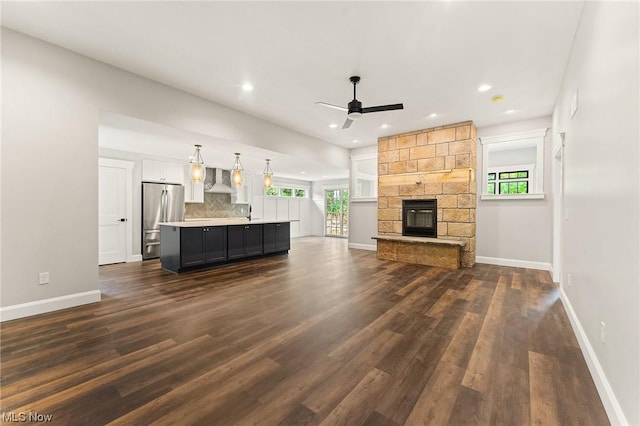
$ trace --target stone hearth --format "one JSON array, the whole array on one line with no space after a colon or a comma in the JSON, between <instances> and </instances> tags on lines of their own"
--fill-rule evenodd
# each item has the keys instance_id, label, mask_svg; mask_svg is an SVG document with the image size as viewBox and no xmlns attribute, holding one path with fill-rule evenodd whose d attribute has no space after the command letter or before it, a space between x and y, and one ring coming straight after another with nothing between
<instances>
[{"instance_id":1,"label":"stone hearth","mask_svg":"<svg viewBox=\"0 0 640 426\"><path fill-rule=\"evenodd\" d=\"M460 250L459 264L468 268L475 263L476 191L476 128L471 121L459 123L386 137L378 140L378 168L379 182L378 205L378 258L430 265L454 267L455 261L449 262L443 261L443 257L456 256L451 250ZM426 199L437 198L437 238L442 243L450 242L454 244L434 244L431 238L415 241L381 237L402 236L402 199ZM401 253L413 253L406 257Z\"/></svg>"}]
</instances>

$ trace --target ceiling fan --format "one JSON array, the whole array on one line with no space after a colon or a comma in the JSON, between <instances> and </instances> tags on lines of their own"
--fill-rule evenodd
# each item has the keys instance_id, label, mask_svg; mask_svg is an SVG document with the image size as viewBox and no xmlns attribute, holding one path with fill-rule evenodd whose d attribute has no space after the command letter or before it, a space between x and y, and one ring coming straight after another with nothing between
<instances>
[{"instance_id":1,"label":"ceiling fan","mask_svg":"<svg viewBox=\"0 0 640 426\"><path fill-rule=\"evenodd\" d=\"M359 118L363 114L367 113L385 111L403 109L403 104L401 103L363 108L361 102L356 99L356 86L360 80L360 76L351 76L349 79L353 86L353 100L348 103L348 108L343 107L322 102L315 102L319 105L344 111L348 113L347 118L341 129L346 129L350 127L353 121Z\"/></svg>"}]
</instances>

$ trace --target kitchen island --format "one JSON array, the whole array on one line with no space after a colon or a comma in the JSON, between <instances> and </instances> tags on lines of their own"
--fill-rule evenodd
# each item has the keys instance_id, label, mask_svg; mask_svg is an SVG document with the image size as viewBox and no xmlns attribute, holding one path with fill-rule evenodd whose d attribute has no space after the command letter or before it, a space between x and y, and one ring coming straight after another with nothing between
<instances>
[{"instance_id":1,"label":"kitchen island","mask_svg":"<svg viewBox=\"0 0 640 426\"><path fill-rule=\"evenodd\" d=\"M160 224L161 249L160 256L162 268L176 273L184 271L212 267L245 259L277 254L287 253L290 248L290 221L251 220L244 218L229 218L227 219L197 219L180 222L169 222Z\"/></svg>"}]
</instances>

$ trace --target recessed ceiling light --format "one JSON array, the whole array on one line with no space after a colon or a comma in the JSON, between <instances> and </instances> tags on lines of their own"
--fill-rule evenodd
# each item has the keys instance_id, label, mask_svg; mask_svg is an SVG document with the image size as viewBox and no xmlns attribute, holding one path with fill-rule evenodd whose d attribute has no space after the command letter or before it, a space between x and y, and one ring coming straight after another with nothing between
<instances>
[{"instance_id":1,"label":"recessed ceiling light","mask_svg":"<svg viewBox=\"0 0 640 426\"><path fill-rule=\"evenodd\" d=\"M478 87L478 91L483 92L485 92L491 89L492 87L491 85L487 84L482 84Z\"/></svg>"},{"instance_id":2,"label":"recessed ceiling light","mask_svg":"<svg viewBox=\"0 0 640 426\"><path fill-rule=\"evenodd\" d=\"M242 90L247 91L253 91L254 88L252 84L248 83L244 83L242 86Z\"/></svg>"},{"instance_id":3,"label":"recessed ceiling light","mask_svg":"<svg viewBox=\"0 0 640 426\"><path fill-rule=\"evenodd\" d=\"M305 173L306 175L306 171L300 171L300 174L304 175Z\"/></svg>"},{"instance_id":4,"label":"recessed ceiling light","mask_svg":"<svg viewBox=\"0 0 640 426\"><path fill-rule=\"evenodd\" d=\"M331 128L337 128L338 126L337 124L333 123L332 123L328 126Z\"/></svg>"},{"instance_id":5,"label":"recessed ceiling light","mask_svg":"<svg viewBox=\"0 0 640 426\"><path fill-rule=\"evenodd\" d=\"M329 176L325 175L322 175L322 178L326 178Z\"/></svg>"},{"instance_id":6,"label":"recessed ceiling light","mask_svg":"<svg viewBox=\"0 0 640 426\"><path fill-rule=\"evenodd\" d=\"M359 142L359 140L355 139L351 142L355 144Z\"/></svg>"},{"instance_id":7,"label":"recessed ceiling light","mask_svg":"<svg viewBox=\"0 0 640 426\"><path fill-rule=\"evenodd\" d=\"M389 125L385 123L380 126L382 128L388 128L389 126Z\"/></svg>"},{"instance_id":8,"label":"recessed ceiling light","mask_svg":"<svg viewBox=\"0 0 640 426\"><path fill-rule=\"evenodd\" d=\"M433 118L437 116L439 114L435 113L432 113L427 117L432 118Z\"/></svg>"},{"instance_id":9,"label":"recessed ceiling light","mask_svg":"<svg viewBox=\"0 0 640 426\"><path fill-rule=\"evenodd\" d=\"M505 114L513 114L517 112L518 112L518 110L512 109L505 111Z\"/></svg>"}]
</instances>

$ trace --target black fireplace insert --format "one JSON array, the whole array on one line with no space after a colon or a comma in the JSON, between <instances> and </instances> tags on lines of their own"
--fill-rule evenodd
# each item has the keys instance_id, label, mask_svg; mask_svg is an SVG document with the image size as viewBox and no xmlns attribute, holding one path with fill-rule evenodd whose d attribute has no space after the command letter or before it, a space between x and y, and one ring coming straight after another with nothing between
<instances>
[{"instance_id":1,"label":"black fireplace insert","mask_svg":"<svg viewBox=\"0 0 640 426\"><path fill-rule=\"evenodd\" d=\"M415 200L403 200L402 219L402 236L410 236L437 237L437 200L433 199L423 200Z\"/></svg>"}]
</instances>

